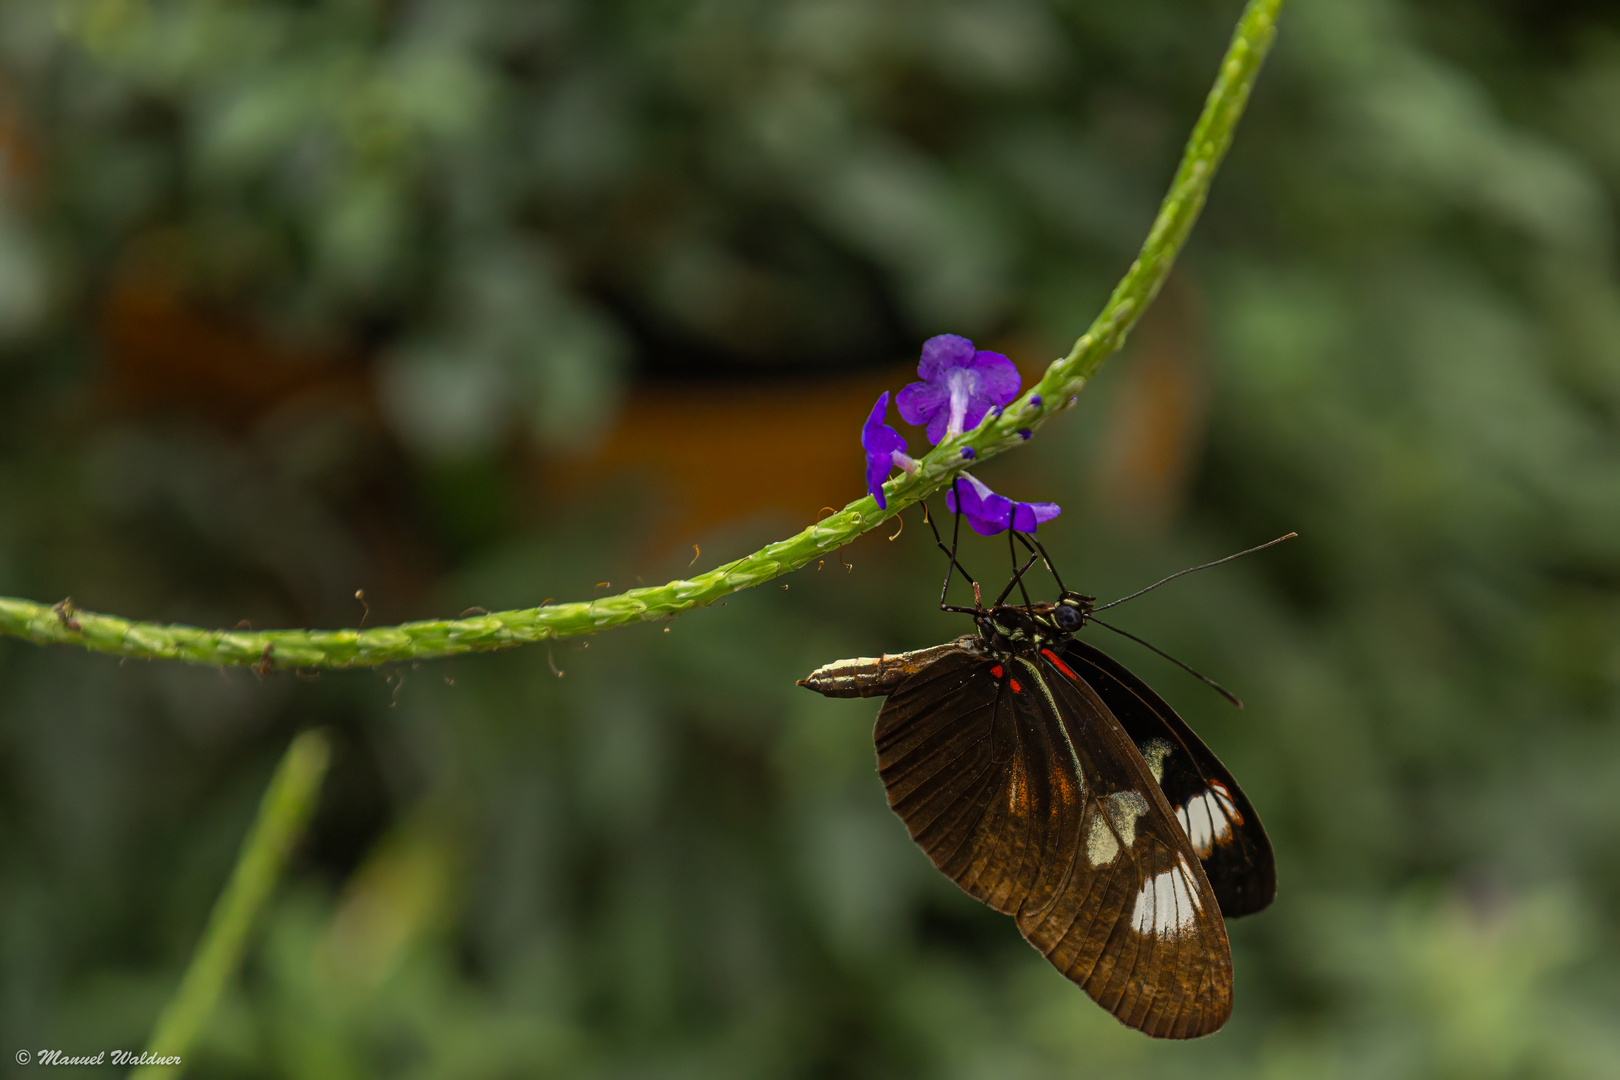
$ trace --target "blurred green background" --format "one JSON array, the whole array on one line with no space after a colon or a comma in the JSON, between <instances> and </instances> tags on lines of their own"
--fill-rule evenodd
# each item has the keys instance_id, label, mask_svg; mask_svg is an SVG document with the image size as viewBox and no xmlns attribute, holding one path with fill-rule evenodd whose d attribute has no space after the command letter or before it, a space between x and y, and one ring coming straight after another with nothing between
<instances>
[{"instance_id":1,"label":"blurred green background","mask_svg":"<svg viewBox=\"0 0 1620 1080\"><path fill-rule=\"evenodd\" d=\"M1620 11L1589 0L1295 0L1204 218L1160 302L1073 412L981 473L997 490L1066 507L1042 532L1069 581L1105 598L1295 528L1301 540L1133 601L1121 622L1239 692L1243 713L1130 642L1098 641L1162 690L1241 778L1275 840L1281 888L1271 911L1231 924L1239 997L1227 1029L1195 1044L1159 1044L1122 1028L927 864L886 807L869 740L876 703L821 700L793 681L826 660L937 643L967 628L933 609L942 566L915 514L812 568L678 620L545 648L372 671L269 675L142 664L0 640L0 1048L138 1049L181 973L275 761L298 728L330 725L338 751L312 830L192 1063L195 1077L1620 1077L1620 309L1613 210L1620 185ZM1233 0L616 0L8 1L0 7L0 593L203 626L345 626L590 597L739 556L861 493L858 427L879 389L899 389L927 335L961 332L1036 372L1082 330L1141 241L1239 11ZM984 541L963 556L988 581L1005 573L1003 548Z\"/></svg>"}]
</instances>

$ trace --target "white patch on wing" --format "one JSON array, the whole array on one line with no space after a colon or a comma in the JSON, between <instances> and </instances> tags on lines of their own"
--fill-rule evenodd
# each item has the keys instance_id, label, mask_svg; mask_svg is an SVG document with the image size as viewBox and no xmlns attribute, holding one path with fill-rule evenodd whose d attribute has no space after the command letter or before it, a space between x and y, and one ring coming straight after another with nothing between
<instances>
[{"instance_id":1,"label":"white patch on wing","mask_svg":"<svg viewBox=\"0 0 1620 1080\"><path fill-rule=\"evenodd\" d=\"M1121 842L1128 848L1134 845L1137 818L1146 814L1149 808L1146 799L1137 791L1122 791L1113 793L1108 797L1106 812Z\"/></svg>"},{"instance_id":2,"label":"white patch on wing","mask_svg":"<svg viewBox=\"0 0 1620 1080\"><path fill-rule=\"evenodd\" d=\"M1087 858L1091 866L1096 867L1111 863L1121 850L1104 814L1093 814L1088 830L1086 841Z\"/></svg>"},{"instance_id":3,"label":"white patch on wing","mask_svg":"<svg viewBox=\"0 0 1620 1080\"><path fill-rule=\"evenodd\" d=\"M1216 843L1223 841L1231 835L1233 822L1241 823L1242 819L1227 789L1216 780L1208 790L1192 797L1185 805L1177 808L1176 815L1196 854L1201 858L1208 857Z\"/></svg>"},{"instance_id":4,"label":"white patch on wing","mask_svg":"<svg viewBox=\"0 0 1620 1080\"><path fill-rule=\"evenodd\" d=\"M1146 880L1137 894L1131 920L1131 928L1139 934L1177 937L1190 930L1196 923L1201 903L1190 869L1182 856L1178 855L1176 865Z\"/></svg>"},{"instance_id":5,"label":"white patch on wing","mask_svg":"<svg viewBox=\"0 0 1620 1080\"><path fill-rule=\"evenodd\" d=\"M1156 782L1162 783L1164 770L1164 764L1172 749L1171 744L1163 738L1155 737L1141 746L1140 750Z\"/></svg>"}]
</instances>

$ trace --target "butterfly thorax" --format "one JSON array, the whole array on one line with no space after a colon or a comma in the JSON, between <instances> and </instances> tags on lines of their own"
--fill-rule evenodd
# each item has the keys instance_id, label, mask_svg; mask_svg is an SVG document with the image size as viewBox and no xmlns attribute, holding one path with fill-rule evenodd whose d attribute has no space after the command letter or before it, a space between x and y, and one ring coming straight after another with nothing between
<instances>
[{"instance_id":1,"label":"butterfly thorax","mask_svg":"<svg viewBox=\"0 0 1620 1080\"><path fill-rule=\"evenodd\" d=\"M977 615L976 622L980 637L991 650L1008 653L1033 653L1046 646L1065 640L1084 625L1093 608L1095 598L1067 592L1056 603L1046 602L1028 605L999 604Z\"/></svg>"}]
</instances>

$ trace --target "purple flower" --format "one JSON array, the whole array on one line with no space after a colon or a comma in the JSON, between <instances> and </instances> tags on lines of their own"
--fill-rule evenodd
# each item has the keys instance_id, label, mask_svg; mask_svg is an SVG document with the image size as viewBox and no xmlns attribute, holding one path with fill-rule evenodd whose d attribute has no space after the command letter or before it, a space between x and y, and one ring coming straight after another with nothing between
<instances>
[{"instance_id":1,"label":"purple flower","mask_svg":"<svg viewBox=\"0 0 1620 1080\"><path fill-rule=\"evenodd\" d=\"M976 350L970 340L957 335L938 335L925 342L918 371L921 380L901 389L896 401L902 418L913 425L926 425L927 437L933 445L977 426L992 405L1003 406L1017 395L1022 380L1012 362L1001 354Z\"/></svg>"},{"instance_id":2,"label":"purple flower","mask_svg":"<svg viewBox=\"0 0 1620 1080\"><path fill-rule=\"evenodd\" d=\"M1011 527L1016 532L1034 533L1041 522L1053 519L1062 512L1056 503L1020 503L995 493L975 477L964 472L952 485L946 496L946 507L954 513L960 510L976 533L986 536L995 535Z\"/></svg>"},{"instance_id":3,"label":"purple flower","mask_svg":"<svg viewBox=\"0 0 1620 1080\"><path fill-rule=\"evenodd\" d=\"M878 400L862 428L861 442L866 454L867 467L866 471L867 487L880 509L887 509L887 502L881 486L893 468L899 467L909 473L915 471L917 463L905 453L907 443L898 432L885 422L890 395L885 391Z\"/></svg>"}]
</instances>

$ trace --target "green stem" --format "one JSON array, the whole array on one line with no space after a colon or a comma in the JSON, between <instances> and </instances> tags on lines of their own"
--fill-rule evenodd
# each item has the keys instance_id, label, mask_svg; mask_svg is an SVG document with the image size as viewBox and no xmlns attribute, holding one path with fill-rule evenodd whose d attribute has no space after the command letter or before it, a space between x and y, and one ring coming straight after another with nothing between
<instances>
[{"instance_id":1,"label":"green stem","mask_svg":"<svg viewBox=\"0 0 1620 1080\"><path fill-rule=\"evenodd\" d=\"M976 430L941 444L921 460L918 471L889 481L888 510L879 510L871 497L863 497L798 534L695 577L594 600L490 613L472 618L412 622L388 627L334 630L224 631L140 622L14 598L0 598L0 632L42 644L61 643L126 657L176 660L211 665L312 668L357 666L455 655L591 633L627 623L668 618L786 574L823 557L945 486L966 464L960 451L969 447L980 462L1024 443L1026 435L1066 408L1107 357L1117 349L1160 288L1198 216L1272 40L1281 0L1249 0L1153 226L1137 257L1095 320L1066 356L1054 362L1035 387Z\"/></svg>"},{"instance_id":2,"label":"green stem","mask_svg":"<svg viewBox=\"0 0 1620 1080\"><path fill-rule=\"evenodd\" d=\"M304 732L292 742L270 782L227 885L215 905L201 941L180 984L155 1025L147 1047L146 1059L178 1058L182 1065L142 1065L131 1073L132 1080L180 1077L195 1039L239 963L251 927L274 886L293 847L310 818L330 757L329 741L322 730Z\"/></svg>"}]
</instances>

